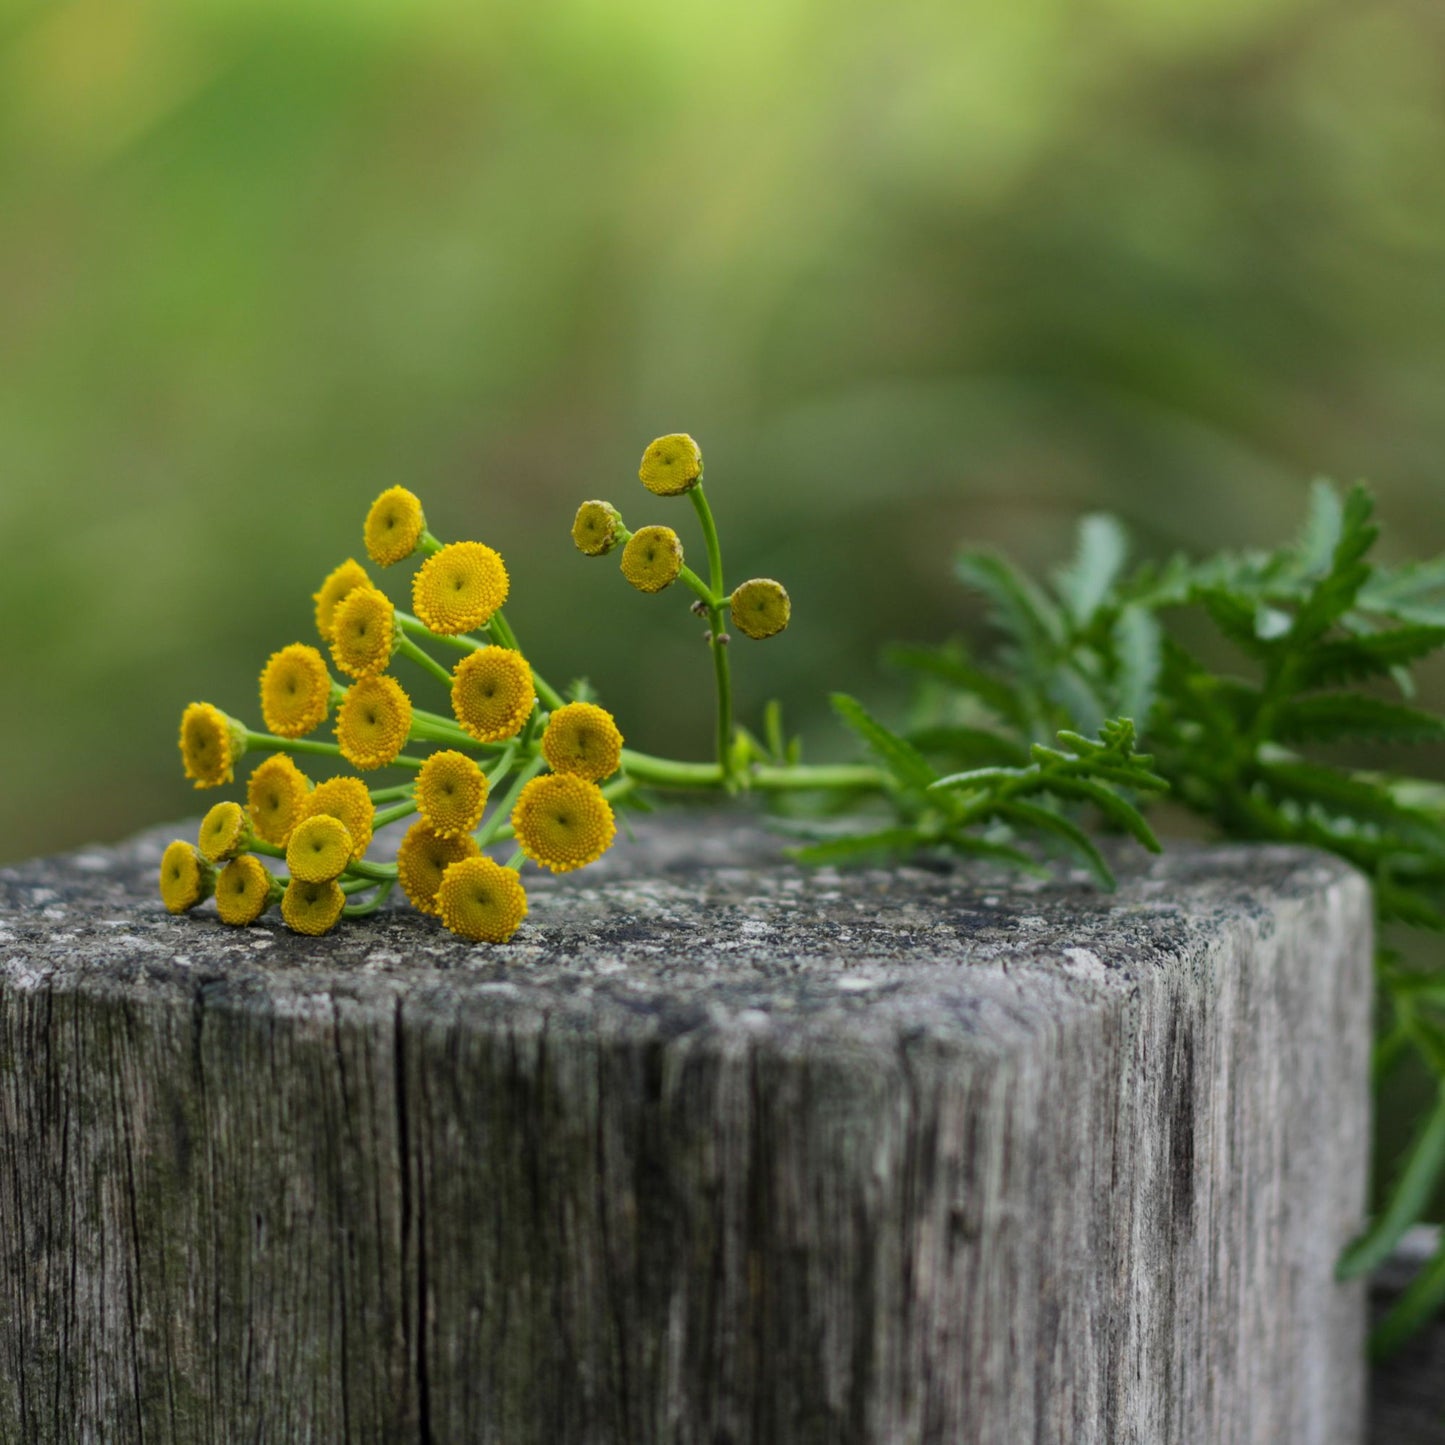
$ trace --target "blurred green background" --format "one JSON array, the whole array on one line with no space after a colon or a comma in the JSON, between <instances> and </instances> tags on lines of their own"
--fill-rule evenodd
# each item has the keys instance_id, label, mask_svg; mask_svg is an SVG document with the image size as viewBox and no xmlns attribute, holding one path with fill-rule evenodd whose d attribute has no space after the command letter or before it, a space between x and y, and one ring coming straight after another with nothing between
<instances>
[{"instance_id":1,"label":"blurred green background","mask_svg":"<svg viewBox=\"0 0 1445 1445\"><path fill-rule=\"evenodd\" d=\"M1439 460L1445 452L1445 10L1420 0L1012 0L1009 5L821 0L453 5L431 0L214 0L204 6L52 0L0 8L0 653L0 860L105 838L198 808L175 752L177 717L193 697L256 718L256 674L271 649L311 635L311 593L332 565L355 552L370 498L395 482L419 492L438 535L486 539L509 559L514 626L548 676L589 675L635 744L695 757L710 748L710 671L684 598L642 598L567 539L578 501L609 496L634 524L672 521L701 554L688 507L648 497L634 477L646 441L679 428L699 438L733 576L776 575L792 590L795 624L779 641L736 649L744 714L777 692L819 757L847 750L826 714L826 690L843 685L889 708L879 644L978 628L979 609L947 575L958 542L997 542L1034 567L1060 559L1081 510L1117 508L1147 551L1273 541L1294 527L1312 474L1374 481L1395 556L1445 547Z\"/></svg>"}]
</instances>

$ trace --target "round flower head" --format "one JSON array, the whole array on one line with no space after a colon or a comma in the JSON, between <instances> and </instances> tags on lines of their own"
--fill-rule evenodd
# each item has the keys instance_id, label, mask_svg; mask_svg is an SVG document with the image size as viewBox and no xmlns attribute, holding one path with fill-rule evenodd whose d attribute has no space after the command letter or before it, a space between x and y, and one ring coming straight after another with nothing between
<instances>
[{"instance_id":1,"label":"round flower head","mask_svg":"<svg viewBox=\"0 0 1445 1445\"><path fill-rule=\"evenodd\" d=\"M572 539L579 550L588 556L601 556L612 550L616 543L621 516L617 509L606 501L592 500L583 503L579 508L572 527Z\"/></svg>"},{"instance_id":2,"label":"round flower head","mask_svg":"<svg viewBox=\"0 0 1445 1445\"><path fill-rule=\"evenodd\" d=\"M357 586L338 604L333 617L331 653L338 668L352 678L360 679L381 674L389 665L396 643L395 609L386 594L370 586Z\"/></svg>"},{"instance_id":3,"label":"round flower head","mask_svg":"<svg viewBox=\"0 0 1445 1445\"><path fill-rule=\"evenodd\" d=\"M351 860L353 852L353 839L345 825L334 816L322 814L308 818L295 828L287 845L286 862L292 876L305 882L318 883L330 881L340 876Z\"/></svg>"},{"instance_id":4,"label":"round flower head","mask_svg":"<svg viewBox=\"0 0 1445 1445\"><path fill-rule=\"evenodd\" d=\"M198 790L232 782L234 761L246 752L246 731L243 726L209 703L191 703L184 710L181 722L179 743L186 777L193 779Z\"/></svg>"},{"instance_id":5,"label":"round flower head","mask_svg":"<svg viewBox=\"0 0 1445 1445\"><path fill-rule=\"evenodd\" d=\"M451 696L453 712L464 730L480 742L498 742L514 736L524 725L536 701L531 668L520 652L491 644L461 659L454 669Z\"/></svg>"},{"instance_id":6,"label":"round flower head","mask_svg":"<svg viewBox=\"0 0 1445 1445\"><path fill-rule=\"evenodd\" d=\"M731 619L734 626L750 638L765 639L776 635L787 627L791 613L790 598L785 588L773 579L759 578L744 582L735 589L730 598Z\"/></svg>"},{"instance_id":7,"label":"round flower head","mask_svg":"<svg viewBox=\"0 0 1445 1445\"><path fill-rule=\"evenodd\" d=\"M274 754L263 761L253 770L248 781L247 809L254 831L262 840L277 846L285 846L311 786L310 782L290 757L284 754Z\"/></svg>"},{"instance_id":8,"label":"round flower head","mask_svg":"<svg viewBox=\"0 0 1445 1445\"><path fill-rule=\"evenodd\" d=\"M456 635L483 627L506 601L510 582L501 556L491 548L478 542L458 542L446 546L426 559L413 578L413 611L434 634Z\"/></svg>"},{"instance_id":9,"label":"round flower head","mask_svg":"<svg viewBox=\"0 0 1445 1445\"><path fill-rule=\"evenodd\" d=\"M388 566L403 560L416 550L426 525L420 500L406 488L395 486L382 492L373 503L367 515L364 526L365 545L370 558L380 566Z\"/></svg>"},{"instance_id":10,"label":"round flower head","mask_svg":"<svg viewBox=\"0 0 1445 1445\"><path fill-rule=\"evenodd\" d=\"M422 817L440 837L470 834L480 822L488 796L489 786L486 776L471 758L458 751L445 750L431 753L419 771L415 788L415 799Z\"/></svg>"},{"instance_id":11,"label":"round flower head","mask_svg":"<svg viewBox=\"0 0 1445 1445\"><path fill-rule=\"evenodd\" d=\"M639 471L639 478L648 490L660 496L675 496L687 492L702 479L703 471L702 455L695 441L687 434L671 434L655 439L645 450Z\"/></svg>"},{"instance_id":12,"label":"round flower head","mask_svg":"<svg viewBox=\"0 0 1445 1445\"><path fill-rule=\"evenodd\" d=\"M291 930L305 935L319 936L333 928L341 916L347 897L335 881L311 883L293 877L286 887L281 902L282 919Z\"/></svg>"},{"instance_id":13,"label":"round flower head","mask_svg":"<svg viewBox=\"0 0 1445 1445\"><path fill-rule=\"evenodd\" d=\"M342 754L354 767L364 771L386 766L396 758L407 740L412 722L412 703L396 679L381 675L357 682L348 690L338 710L336 732Z\"/></svg>"},{"instance_id":14,"label":"round flower head","mask_svg":"<svg viewBox=\"0 0 1445 1445\"><path fill-rule=\"evenodd\" d=\"M628 582L644 593L658 593L675 581L680 574L684 561L681 541L675 531L665 526L645 526L632 535L623 550L620 569Z\"/></svg>"},{"instance_id":15,"label":"round flower head","mask_svg":"<svg viewBox=\"0 0 1445 1445\"><path fill-rule=\"evenodd\" d=\"M436 896L447 868L464 859L478 857L480 851L475 839L468 834L457 837L441 837L426 821L418 821L409 828L398 850L397 859L398 878L411 903L420 911L434 915L438 912Z\"/></svg>"},{"instance_id":16,"label":"round flower head","mask_svg":"<svg viewBox=\"0 0 1445 1445\"><path fill-rule=\"evenodd\" d=\"M595 784L568 774L548 774L534 779L522 789L511 819L519 848L534 862L560 874L593 863L610 846L615 835L615 823L611 807Z\"/></svg>"},{"instance_id":17,"label":"round flower head","mask_svg":"<svg viewBox=\"0 0 1445 1445\"><path fill-rule=\"evenodd\" d=\"M244 849L249 841L248 819L240 805L231 800L215 804L204 817L199 828L198 849L205 861L216 863L228 860Z\"/></svg>"},{"instance_id":18,"label":"round flower head","mask_svg":"<svg viewBox=\"0 0 1445 1445\"><path fill-rule=\"evenodd\" d=\"M183 840L175 840L168 845L163 855L159 873L159 887L163 903L171 914L181 914L196 906L214 891L216 873L191 844Z\"/></svg>"},{"instance_id":19,"label":"round flower head","mask_svg":"<svg viewBox=\"0 0 1445 1445\"><path fill-rule=\"evenodd\" d=\"M542 751L554 772L570 774L595 783L611 775L619 766L623 739L611 714L602 708L588 702L571 702L551 713L542 741Z\"/></svg>"},{"instance_id":20,"label":"round flower head","mask_svg":"<svg viewBox=\"0 0 1445 1445\"><path fill-rule=\"evenodd\" d=\"M344 776L328 779L319 784L306 796L299 810L297 824L310 817L328 815L342 821L352 838L352 857L357 860L364 855L372 840L374 811L367 785L358 778Z\"/></svg>"},{"instance_id":21,"label":"round flower head","mask_svg":"<svg viewBox=\"0 0 1445 1445\"><path fill-rule=\"evenodd\" d=\"M329 642L331 638L333 620L336 607L355 587L372 585L369 576L363 567L353 559L349 558L327 576L318 592L313 595L317 630L322 639Z\"/></svg>"},{"instance_id":22,"label":"round flower head","mask_svg":"<svg viewBox=\"0 0 1445 1445\"><path fill-rule=\"evenodd\" d=\"M245 926L255 921L271 903L273 876L254 854L245 854L228 863L218 876L216 883L217 912L222 922L236 926Z\"/></svg>"},{"instance_id":23,"label":"round flower head","mask_svg":"<svg viewBox=\"0 0 1445 1445\"><path fill-rule=\"evenodd\" d=\"M312 731L325 720L329 706L331 681L325 660L317 649L309 645L297 643L284 647L269 658L260 675L260 695L263 716L269 731L284 738L298 738Z\"/></svg>"},{"instance_id":24,"label":"round flower head","mask_svg":"<svg viewBox=\"0 0 1445 1445\"><path fill-rule=\"evenodd\" d=\"M463 938L480 942L503 943L509 940L527 913L526 894L517 873L485 856L477 856L451 864L446 868L436 896L437 911L446 927Z\"/></svg>"}]
</instances>

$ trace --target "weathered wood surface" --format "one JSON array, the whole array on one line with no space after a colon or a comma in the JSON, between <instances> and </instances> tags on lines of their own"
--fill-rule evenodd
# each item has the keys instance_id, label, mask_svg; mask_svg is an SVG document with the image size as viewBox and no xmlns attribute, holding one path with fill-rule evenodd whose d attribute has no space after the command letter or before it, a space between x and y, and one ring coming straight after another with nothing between
<instances>
[{"instance_id":1,"label":"weathered wood surface","mask_svg":"<svg viewBox=\"0 0 1445 1445\"><path fill-rule=\"evenodd\" d=\"M532 882L532 915L507 949L470 948L409 911L387 914L319 941L163 913L152 879L165 834L0 872L0 1441L758 1442L1161 1442L1356 1445L1363 1425L1363 1290L1333 1283L1332 1262L1361 1219L1368 1133L1369 907L1364 883L1328 858L1276 849L1176 853L1159 862L1131 858L1112 898L1078 882L1018 885L969 872L808 872L777 862L777 844L743 822L660 818L586 874Z\"/></svg>"}]
</instances>

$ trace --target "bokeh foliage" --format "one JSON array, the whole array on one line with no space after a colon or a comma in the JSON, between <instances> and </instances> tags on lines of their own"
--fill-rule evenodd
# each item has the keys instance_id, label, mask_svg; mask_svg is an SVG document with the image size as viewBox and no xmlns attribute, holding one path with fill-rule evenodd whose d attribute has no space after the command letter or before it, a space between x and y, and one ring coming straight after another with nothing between
<instances>
[{"instance_id":1,"label":"bokeh foliage","mask_svg":"<svg viewBox=\"0 0 1445 1445\"><path fill-rule=\"evenodd\" d=\"M734 565L786 578L797 605L788 636L745 657L742 704L779 692L820 753L847 748L825 704L840 685L887 710L880 642L975 628L979 614L948 580L957 543L998 543L1029 564L1062 556L1078 511L1115 509L1154 552L1274 539L1291 525L1311 472L1370 476L1396 552L1441 549L1438 459L1445 451L1445 195L1432 181L1445 146L1445 15L1415 2L1352 6L1318 0L850 5L801 0L708 4L216 3L54 0L0 11L0 516L7 538L0 743L8 760L0 857L109 836L194 806L175 765L174 718L193 695L245 712L266 653L309 632L309 591L358 543L365 503L395 481L419 491L439 534L483 536L512 563L516 620L549 674L588 673L638 745L707 752L707 663L691 622L576 557L565 532L578 499L610 494L635 522L656 520L632 478L643 442L678 426L700 437Z\"/></svg>"}]
</instances>

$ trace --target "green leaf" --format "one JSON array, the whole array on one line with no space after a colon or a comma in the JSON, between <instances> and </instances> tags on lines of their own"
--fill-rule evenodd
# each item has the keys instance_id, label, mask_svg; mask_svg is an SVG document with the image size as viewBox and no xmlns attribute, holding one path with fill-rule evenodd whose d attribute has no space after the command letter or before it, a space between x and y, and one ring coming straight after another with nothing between
<instances>
[{"instance_id":1,"label":"green leaf","mask_svg":"<svg viewBox=\"0 0 1445 1445\"><path fill-rule=\"evenodd\" d=\"M1344 1280L1372 1271L1388 1257L1408 1229L1421 1218L1430 1201L1436 1183L1445 1167L1445 1089L1441 1089L1433 1110L1411 1146L1397 1181L1372 1226L1347 1248L1337 1267L1337 1276Z\"/></svg>"},{"instance_id":2,"label":"green leaf","mask_svg":"<svg viewBox=\"0 0 1445 1445\"><path fill-rule=\"evenodd\" d=\"M903 738L890 731L869 714L855 698L843 693L836 693L830 698L835 711L843 722L855 732L899 782L912 789L927 790L936 780L936 772L919 751Z\"/></svg>"},{"instance_id":3,"label":"green leaf","mask_svg":"<svg viewBox=\"0 0 1445 1445\"><path fill-rule=\"evenodd\" d=\"M1295 549L1298 566L1304 575L1311 576L1324 572L1329 566L1343 530L1344 512L1340 497L1333 485L1324 479L1317 479L1312 483L1306 524Z\"/></svg>"},{"instance_id":4,"label":"green leaf","mask_svg":"<svg viewBox=\"0 0 1445 1445\"><path fill-rule=\"evenodd\" d=\"M781 702L777 698L769 700L764 709L764 734L769 751L774 760L780 763L784 761L786 750L786 743Z\"/></svg>"},{"instance_id":5,"label":"green leaf","mask_svg":"<svg viewBox=\"0 0 1445 1445\"><path fill-rule=\"evenodd\" d=\"M1135 721L1140 731L1146 734L1153 710L1162 664L1162 630L1156 616L1143 606L1131 605L1122 610L1115 622L1112 639L1117 661L1117 674L1115 684L1117 711Z\"/></svg>"},{"instance_id":6,"label":"green leaf","mask_svg":"<svg viewBox=\"0 0 1445 1445\"><path fill-rule=\"evenodd\" d=\"M1445 1237L1435 1255L1404 1292L1394 1307L1373 1331L1370 1340L1370 1352L1377 1359L1388 1356L1401 1346L1438 1312L1445 1301Z\"/></svg>"},{"instance_id":7,"label":"green leaf","mask_svg":"<svg viewBox=\"0 0 1445 1445\"><path fill-rule=\"evenodd\" d=\"M1348 494L1342 511L1340 535L1332 555L1330 569L1315 585L1297 611L1290 639L1296 645L1313 640L1342 618L1354 605L1360 591L1370 577L1370 569L1364 559L1378 536L1378 528L1372 523L1373 499L1365 488L1356 485Z\"/></svg>"},{"instance_id":8,"label":"green leaf","mask_svg":"<svg viewBox=\"0 0 1445 1445\"><path fill-rule=\"evenodd\" d=\"M1361 694L1332 694L1296 699L1279 710L1276 727L1277 735L1284 742L1322 742L1354 737L1400 742L1438 741L1445 738L1445 719L1403 705Z\"/></svg>"},{"instance_id":9,"label":"green leaf","mask_svg":"<svg viewBox=\"0 0 1445 1445\"><path fill-rule=\"evenodd\" d=\"M1258 764L1260 776L1271 789L1279 795L1320 806L1327 811L1385 826L1398 831L1402 837L1437 854L1445 850L1445 823L1421 811L1401 805L1385 786L1330 767L1299 761L1279 762L1269 761Z\"/></svg>"},{"instance_id":10,"label":"green leaf","mask_svg":"<svg viewBox=\"0 0 1445 1445\"><path fill-rule=\"evenodd\" d=\"M1045 775L1044 785L1049 791L1064 796L1088 801L1120 828L1129 833L1149 851L1155 853L1162 851L1159 841L1138 809L1103 785L1088 778L1073 776Z\"/></svg>"},{"instance_id":11,"label":"green leaf","mask_svg":"<svg viewBox=\"0 0 1445 1445\"><path fill-rule=\"evenodd\" d=\"M1117 519L1106 514L1091 514L1079 523L1076 551L1071 563L1057 575L1057 589L1076 625L1082 628L1088 625L1117 582L1128 555L1128 535Z\"/></svg>"},{"instance_id":12,"label":"green leaf","mask_svg":"<svg viewBox=\"0 0 1445 1445\"><path fill-rule=\"evenodd\" d=\"M992 605L992 615L998 626L1027 652L1041 657L1063 646L1064 628L1059 612L1039 587L1001 556L983 552L968 552L959 557L955 564L955 575L967 585L984 594Z\"/></svg>"},{"instance_id":13,"label":"green leaf","mask_svg":"<svg viewBox=\"0 0 1445 1445\"><path fill-rule=\"evenodd\" d=\"M803 862L817 864L847 861L868 855L883 852L913 851L923 844L916 830L906 827L892 827L861 834L853 834L787 850L789 856Z\"/></svg>"},{"instance_id":14,"label":"green leaf","mask_svg":"<svg viewBox=\"0 0 1445 1445\"><path fill-rule=\"evenodd\" d=\"M1111 892L1115 886L1115 879L1104 858L1087 834L1069 819L1047 808L1017 799L1007 799L997 803L993 810L996 815L1012 823L1060 838L1082 857L1103 886Z\"/></svg>"},{"instance_id":15,"label":"green leaf","mask_svg":"<svg viewBox=\"0 0 1445 1445\"><path fill-rule=\"evenodd\" d=\"M1017 767L989 766L955 773L936 779L930 786L930 791L960 788L978 790L995 783L1013 783L1028 776L1030 769Z\"/></svg>"},{"instance_id":16,"label":"green leaf","mask_svg":"<svg viewBox=\"0 0 1445 1445\"><path fill-rule=\"evenodd\" d=\"M885 650L885 660L893 665L924 675L935 677L976 698L1003 719L1022 729L1027 729L1028 710L1016 692L1004 682L958 656L945 651L916 646L897 645Z\"/></svg>"},{"instance_id":17,"label":"green leaf","mask_svg":"<svg viewBox=\"0 0 1445 1445\"><path fill-rule=\"evenodd\" d=\"M1396 668L1409 665L1445 646L1445 625L1414 624L1371 634L1331 640L1317 644L1306 656L1301 674L1302 686L1306 688L1328 687L1374 676L1386 676Z\"/></svg>"},{"instance_id":18,"label":"green leaf","mask_svg":"<svg viewBox=\"0 0 1445 1445\"><path fill-rule=\"evenodd\" d=\"M907 735L907 740L924 753L944 753L957 760L980 765L994 763L1026 765L1029 756L1028 749L1015 740L985 729L956 726L938 726L913 731Z\"/></svg>"},{"instance_id":19,"label":"green leaf","mask_svg":"<svg viewBox=\"0 0 1445 1445\"><path fill-rule=\"evenodd\" d=\"M959 831L946 834L950 846L959 853L1005 863L1022 871L1037 876L1047 876L1047 871L1034 859L1019 849L997 842Z\"/></svg>"}]
</instances>

